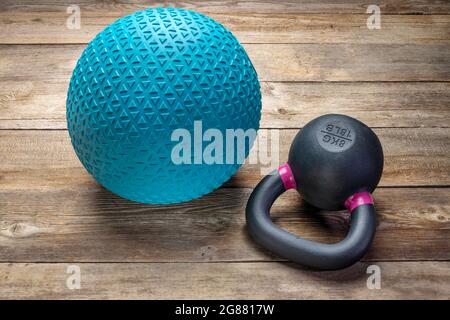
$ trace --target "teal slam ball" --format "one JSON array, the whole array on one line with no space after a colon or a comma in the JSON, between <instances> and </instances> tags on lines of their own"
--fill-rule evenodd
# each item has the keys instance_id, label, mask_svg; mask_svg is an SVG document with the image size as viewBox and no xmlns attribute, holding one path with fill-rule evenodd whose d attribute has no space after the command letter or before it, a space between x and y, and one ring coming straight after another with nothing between
<instances>
[{"instance_id":1,"label":"teal slam ball","mask_svg":"<svg viewBox=\"0 0 450 320\"><path fill-rule=\"evenodd\" d=\"M67 101L67 118L69 134L76 153L85 168L102 185L117 195L138 202L156 204L168 204L186 201L199 197L216 189L236 173L243 162L235 157L242 151L247 158L253 139L246 139L244 144L226 141L227 130L258 130L261 113L261 93L256 71L245 51L230 31L209 17L188 10L168 8L160 8L141 11L121 18L99 33L83 52L75 68L69 85ZM202 153L215 140L214 161L202 158ZM184 134L174 134L178 128ZM219 159L223 150L223 161Z\"/></svg>"}]
</instances>

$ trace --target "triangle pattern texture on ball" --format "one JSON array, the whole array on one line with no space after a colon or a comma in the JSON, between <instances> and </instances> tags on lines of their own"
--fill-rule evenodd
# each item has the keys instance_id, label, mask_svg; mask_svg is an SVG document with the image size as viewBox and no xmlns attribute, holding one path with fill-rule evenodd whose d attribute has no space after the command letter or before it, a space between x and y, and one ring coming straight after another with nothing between
<instances>
[{"instance_id":1,"label":"triangle pattern texture on ball","mask_svg":"<svg viewBox=\"0 0 450 320\"><path fill-rule=\"evenodd\" d=\"M195 120L202 122L203 132L211 128L220 130L225 138L225 129L258 129L261 113L261 98L260 87L255 69L245 51L234 36L224 27L207 16L183 9L161 8L140 11L117 20L96 36L83 52L74 70L68 91L67 104L67 118L70 137L77 155L84 166L105 188L127 199L145 203L174 203L186 201L199 197L219 187L240 169L240 163L222 164L183 164L174 164L171 158L172 149L178 142L171 139L172 132L177 129L186 129L193 134ZM245 156L247 156L252 142L246 145Z\"/></svg>"}]
</instances>

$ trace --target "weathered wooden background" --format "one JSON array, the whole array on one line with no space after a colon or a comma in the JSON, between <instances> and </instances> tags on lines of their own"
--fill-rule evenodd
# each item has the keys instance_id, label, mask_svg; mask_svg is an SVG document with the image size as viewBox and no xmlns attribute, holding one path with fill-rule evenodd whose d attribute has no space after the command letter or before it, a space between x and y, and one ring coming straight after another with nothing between
<instances>
[{"instance_id":1,"label":"weathered wooden background","mask_svg":"<svg viewBox=\"0 0 450 320\"><path fill-rule=\"evenodd\" d=\"M176 1L86 0L1 0L0 5L0 298L330 298L450 298L450 4L449 0L377 1L382 13L380 30L370 30L366 27L368 0L254 0ZM342 113L359 118L373 128L381 139L385 152L385 172L375 196L378 210L378 231L372 248L360 263L339 272L318 272L287 263L254 244L245 231L244 210L249 193L261 177L258 166L247 165L222 188L200 199L182 205L156 206L138 204L120 198L103 189L84 170L71 147L65 122L65 98L71 72L84 46L105 26L121 16L147 7L152 6L177 6L206 13L229 28L243 44L257 69L263 89L262 127L268 130L280 129L280 160L285 160L291 140L298 129L314 117L329 112ZM272 214L276 223L307 238L327 242L338 241L346 232L348 216L345 212L318 212L300 200L295 192L289 192L276 203ZM71 30L66 27L67 7L75 3L81 7L81 30ZM381 267L382 289L367 289L367 267L373 263ZM81 290L68 290L66 268L74 264L81 268Z\"/></svg>"}]
</instances>

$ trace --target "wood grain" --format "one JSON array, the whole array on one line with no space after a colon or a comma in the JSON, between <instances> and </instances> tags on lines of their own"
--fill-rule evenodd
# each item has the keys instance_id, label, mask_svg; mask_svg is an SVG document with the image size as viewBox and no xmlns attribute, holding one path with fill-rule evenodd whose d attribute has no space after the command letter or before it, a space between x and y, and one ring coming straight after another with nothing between
<instances>
[{"instance_id":1,"label":"wood grain","mask_svg":"<svg viewBox=\"0 0 450 320\"><path fill-rule=\"evenodd\" d=\"M375 264L381 269L381 290L371 290L367 288L367 280L369 276L366 272L368 264L359 263L350 268L336 272L317 272L298 269L289 264L281 263L223 263L219 264L191 263L168 264L164 263L140 264L77 264L81 271L81 290L69 290L66 285L68 264L0 264L0 298L7 299L15 298L30 299L192 299L425 299L448 299L450 295L449 286L449 278L450 262L384 262Z\"/></svg>"},{"instance_id":2,"label":"wood grain","mask_svg":"<svg viewBox=\"0 0 450 320\"><path fill-rule=\"evenodd\" d=\"M269 44L248 44L244 46L253 62L261 80L266 81L448 81L450 77L450 45L371 45L307 44Z\"/></svg>"},{"instance_id":3,"label":"wood grain","mask_svg":"<svg viewBox=\"0 0 450 320\"><path fill-rule=\"evenodd\" d=\"M159 7L178 7L208 13L220 13L224 12L237 13L342 13L365 14L367 7L374 3L367 0L284 0L254 0L250 1L240 0L210 0L206 1L196 0L185 1L165 0L155 0L150 2L146 0L101 0L77 0L76 2L82 9L96 12L100 15L110 12L120 12L124 14L144 9L150 6ZM450 14L450 3L446 0L395 0L381 0L376 2L384 14ZM44 10L53 11L65 11L66 7L73 4L72 0L23 0L3 0L0 4L0 11L40 11Z\"/></svg>"},{"instance_id":4,"label":"wood grain","mask_svg":"<svg viewBox=\"0 0 450 320\"><path fill-rule=\"evenodd\" d=\"M262 127L300 127L313 116L332 111L354 115L374 127L403 127L438 126L449 127L449 92L447 83L392 83L340 83L336 84L324 83L271 83L262 83L264 100ZM69 78L83 46L0 46L0 84L0 129L23 128L65 128L65 99ZM316 57L297 58L294 50L281 65L285 70L285 74L267 64L270 60L264 50L256 50L261 46L265 47L274 45L250 45L250 55L255 56L255 63L258 70L267 70L262 76L269 79L282 79L304 81L320 81L344 79L352 80L355 75L349 74L356 71L350 66L354 63L367 80L372 78L372 70L362 62L363 57L361 53L361 66L349 57L348 66L333 65L328 68L333 75L322 72L330 62L326 55L317 62L312 62ZM316 63L310 74L299 71L294 73L288 65L299 64L298 69L302 68L303 60L308 60L306 66ZM421 76L413 75L421 66L417 65L404 74L405 79L411 76L408 80L421 79ZM448 68L443 64L450 62L447 58L440 60L442 79L447 79ZM438 66L431 61L428 70L423 70L424 76L428 71L431 75ZM395 80L391 73L386 73L383 77L389 80ZM393 62L390 69L402 68L400 64ZM295 49L296 45L281 45L285 48ZM307 51L314 49L306 44ZM425 63L420 57L418 64ZM27 61L33 61L31 68ZM285 60L280 56L279 61Z\"/></svg>"},{"instance_id":5,"label":"wood grain","mask_svg":"<svg viewBox=\"0 0 450 320\"><path fill-rule=\"evenodd\" d=\"M450 15L382 15L382 28L378 30L370 30L366 27L368 15L342 14L281 14L229 13L223 12L210 14L210 17L221 23L235 35L241 43L312 43L323 44L328 43L367 44L450 44ZM66 25L69 15L63 7L61 11L33 11L27 12L17 11L0 11L0 26L3 31L0 35L0 44L64 44L87 43L93 39L95 35L119 18L131 12L112 11L101 12L81 9L81 29L69 29Z\"/></svg>"},{"instance_id":6,"label":"wood grain","mask_svg":"<svg viewBox=\"0 0 450 320\"><path fill-rule=\"evenodd\" d=\"M0 187L4 190L49 190L53 189L68 190L78 189L78 185L88 186L96 183L84 169L73 151L67 131L53 130L11 130L0 130ZM450 147L450 128L406 128L401 130L391 129L375 129L383 145L385 157L385 165L382 179L379 185L386 186L450 186L450 160L448 156ZM233 187L253 187L271 167L269 162L263 162L263 158L259 157L258 164L245 164L236 175L226 185ZM276 168L278 164L286 161L291 142L298 130L261 131L269 138L269 147L272 140L276 141L278 132L279 145L278 162L276 156L268 158L275 165L271 168ZM252 156L258 156L254 147Z\"/></svg>"},{"instance_id":7,"label":"wood grain","mask_svg":"<svg viewBox=\"0 0 450 320\"><path fill-rule=\"evenodd\" d=\"M152 1L150 6L177 6L205 13L227 26L244 45L258 72L262 87L263 101L262 133L271 140L279 134L279 149L274 164L285 162L289 146L298 129L314 117L326 113L344 113L366 122L380 137L385 152L385 169L380 186L374 193L378 215L377 233L372 247L362 261L347 269L335 272L318 272L290 264L254 243L245 229L245 206L252 189L267 171L267 165L246 164L224 187L192 202L168 206L143 205L120 198L101 187L83 168L71 146L65 122L65 100L69 79L82 50L95 34L117 18L149 6L148 0L76 0L81 9L82 27L79 31L66 28L68 0L1 0L0 9L0 298L71 298L200 299L204 298L279 299L331 298L346 299L450 299L450 2L446 0L380 1L382 25L381 30L368 30L366 26L368 0L272 0ZM296 192L290 191L277 200L271 213L276 224L305 238L328 243L335 242L345 236L350 218L346 212L321 212L303 202ZM68 264L80 265L82 273L82 290L69 290L66 286ZM367 290L367 268L371 263L381 267L382 290Z\"/></svg>"},{"instance_id":8,"label":"wood grain","mask_svg":"<svg viewBox=\"0 0 450 320\"><path fill-rule=\"evenodd\" d=\"M73 261L96 262L185 262L260 261L281 260L252 242L246 231L244 213L247 200L252 189L232 188L222 188L200 199L185 204L151 206L128 201L112 194L97 185L73 185L71 190L54 190L42 191L4 190L0 191L0 240L1 262L64 262ZM398 260L450 260L450 188L378 188L374 195L378 214L378 226L375 241L363 261ZM306 238L329 243L338 241L345 236L350 216L345 212L321 212L302 201L296 192L292 191L285 194L278 200L272 210L273 220L282 227Z\"/></svg>"},{"instance_id":9,"label":"wood grain","mask_svg":"<svg viewBox=\"0 0 450 320\"><path fill-rule=\"evenodd\" d=\"M400 81L450 81L450 45L374 45L314 44L246 44L244 46L254 65L261 81ZM20 80L27 81L34 80L45 81L49 79L66 82L69 78L84 47L83 45L23 45L7 46L0 46L0 81Z\"/></svg>"},{"instance_id":10,"label":"wood grain","mask_svg":"<svg viewBox=\"0 0 450 320\"><path fill-rule=\"evenodd\" d=\"M297 128L302 127L312 119L322 114L333 113L347 114L357 118L372 127L390 127L394 128L411 127L450 127L450 83L446 82L424 83L420 82L414 83L309 83L305 82L291 83L263 82L261 86L263 98L263 110L260 124L262 128ZM69 78L64 81L16 80L6 80L1 82L0 91L0 129L66 129L66 96Z\"/></svg>"}]
</instances>

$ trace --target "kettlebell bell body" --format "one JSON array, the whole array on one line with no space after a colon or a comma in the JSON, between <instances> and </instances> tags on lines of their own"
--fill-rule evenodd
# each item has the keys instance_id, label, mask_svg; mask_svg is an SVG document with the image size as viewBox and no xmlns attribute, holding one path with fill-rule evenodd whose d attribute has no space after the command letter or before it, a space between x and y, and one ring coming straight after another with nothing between
<instances>
[{"instance_id":1,"label":"kettlebell bell body","mask_svg":"<svg viewBox=\"0 0 450 320\"><path fill-rule=\"evenodd\" d=\"M341 269L359 261L371 245L376 227L376 215L371 194L380 180L383 168L383 151L379 140L373 131L363 123L353 118L344 115L328 114L315 119L306 125L295 137L290 149L288 162L266 177L257 185L249 199L246 210L246 216L249 232L257 242L280 256L304 265L321 269ZM324 244L303 239L282 229L273 223L270 218L270 209L275 200L287 190L296 188L304 200L318 208L328 210L339 210L346 207L351 212L351 224L346 238L335 244Z\"/></svg>"}]
</instances>

